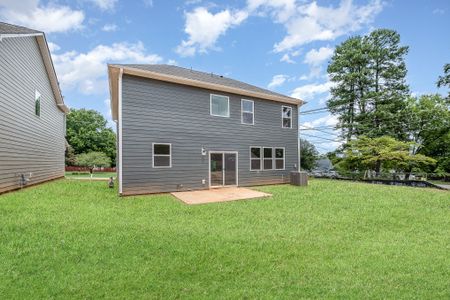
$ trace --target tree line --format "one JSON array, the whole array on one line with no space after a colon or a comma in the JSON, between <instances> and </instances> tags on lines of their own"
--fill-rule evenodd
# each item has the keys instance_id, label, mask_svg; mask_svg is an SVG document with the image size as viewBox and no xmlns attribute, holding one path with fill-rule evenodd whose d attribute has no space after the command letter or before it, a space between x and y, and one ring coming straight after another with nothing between
<instances>
[{"instance_id":1,"label":"tree line","mask_svg":"<svg viewBox=\"0 0 450 300\"><path fill-rule=\"evenodd\" d=\"M378 29L365 36L353 36L337 46L329 64L327 70L330 79L334 84L330 92L331 96L326 105L331 113L339 118L336 126L343 141L342 146L328 155L338 169L344 171L364 171L371 170L378 173L393 170L407 173L420 172L450 173L450 93L445 97L438 94L432 94L416 96L411 94L410 89L406 81L407 70L405 60L409 47L400 44L400 36L397 32L387 29ZM450 87L450 64L445 64L443 76L438 76L437 87Z\"/></svg>"},{"instance_id":2,"label":"tree line","mask_svg":"<svg viewBox=\"0 0 450 300\"><path fill-rule=\"evenodd\" d=\"M69 145L66 150L66 165L71 166L82 166L91 168L98 167L106 167L115 166L116 162L116 135L114 131L107 126L107 120L98 112L94 110L82 109L72 109L67 116L66 123L66 139Z\"/></svg>"}]
</instances>

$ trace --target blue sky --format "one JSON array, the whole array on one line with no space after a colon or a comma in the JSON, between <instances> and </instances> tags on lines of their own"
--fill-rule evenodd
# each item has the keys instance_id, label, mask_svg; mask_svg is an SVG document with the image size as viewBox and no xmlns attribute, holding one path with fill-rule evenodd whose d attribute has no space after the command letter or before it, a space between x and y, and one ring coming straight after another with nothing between
<instances>
[{"instance_id":1,"label":"blue sky","mask_svg":"<svg viewBox=\"0 0 450 300\"><path fill-rule=\"evenodd\" d=\"M71 108L94 108L109 118L109 95L106 72L106 63L112 62L129 63L168 63L223 75L289 95L300 97L308 101L305 110L322 107L327 98L330 85L326 75L326 66L335 46L350 36L367 33L376 28L389 28L400 32L402 43L411 47L406 59L408 70L407 79L413 93L418 94L439 92L435 86L437 76L441 75L443 65L450 62L450 1L365 0L321 1L270 0L214 1L190 0L186 1L140 0L78 0L72 1L0 0L0 20L46 31L65 101ZM326 113L302 117L302 121L308 126L332 125L337 120ZM339 143L313 138L308 138L317 142L320 152L334 149ZM328 139L334 137L321 132L308 132Z\"/></svg>"}]
</instances>

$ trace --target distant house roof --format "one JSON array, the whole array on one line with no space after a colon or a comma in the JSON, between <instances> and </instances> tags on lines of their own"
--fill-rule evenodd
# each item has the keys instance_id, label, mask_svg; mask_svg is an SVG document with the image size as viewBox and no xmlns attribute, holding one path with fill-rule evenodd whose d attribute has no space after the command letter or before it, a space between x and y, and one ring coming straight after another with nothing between
<instances>
[{"instance_id":1,"label":"distant house roof","mask_svg":"<svg viewBox=\"0 0 450 300\"><path fill-rule=\"evenodd\" d=\"M258 98L291 104L300 105L304 103L302 100L281 94L236 80L212 73L208 73L171 65L157 64L113 64L108 66L111 97L111 107L113 119L117 120L118 116L117 112L118 102L118 77L120 69L125 74L149 78L174 83L230 93L251 97Z\"/></svg>"},{"instance_id":2,"label":"distant house roof","mask_svg":"<svg viewBox=\"0 0 450 300\"><path fill-rule=\"evenodd\" d=\"M314 170L319 171L328 171L334 168L333 167L331 160L330 160L327 158L321 158L323 159L318 159L316 162L316 166Z\"/></svg>"},{"instance_id":3,"label":"distant house roof","mask_svg":"<svg viewBox=\"0 0 450 300\"><path fill-rule=\"evenodd\" d=\"M24 27L16 25L8 24L9 23L0 22L0 34L2 35L15 34L42 34L42 32Z\"/></svg>"},{"instance_id":4,"label":"distant house roof","mask_svg":"<svg viewBox=\"0 0 450 300\"><path fill-rule=\"evenodd\" d=\"M2 39L9 38L18 38L22 37L33 36L36 38L40 51L44 64L50 82L57 106L62 111L66 113L70 110L68 108L64 103L62 95L59 87L59 83L57 77L51 57L51 56L45 36L43 32L16 25L0 22L0 44Z\"/></svg>"}]
</instances>

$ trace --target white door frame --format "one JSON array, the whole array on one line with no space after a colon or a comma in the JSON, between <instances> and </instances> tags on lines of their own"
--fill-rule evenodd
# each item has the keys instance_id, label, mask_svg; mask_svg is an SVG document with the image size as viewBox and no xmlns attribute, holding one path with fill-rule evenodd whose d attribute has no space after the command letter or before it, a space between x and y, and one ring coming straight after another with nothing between
<instances>
[{"instance_id":1,"label":"white door frame","mask_svg":"<svg viewBox=\"0 0 450 300\"><path fill-rule=\"evenodd\" d=\"M209 188L233 187L238 187L238 159L238 151L217 151L213 150L215 151L209 151L208 158L208 164L209 184ZM222 154L222 169L223 185L213 186L211 186L211 154ZM225 154L235 154L236 156L236 184L234 185L225 185Z\"/></svg>"}]
</instances>

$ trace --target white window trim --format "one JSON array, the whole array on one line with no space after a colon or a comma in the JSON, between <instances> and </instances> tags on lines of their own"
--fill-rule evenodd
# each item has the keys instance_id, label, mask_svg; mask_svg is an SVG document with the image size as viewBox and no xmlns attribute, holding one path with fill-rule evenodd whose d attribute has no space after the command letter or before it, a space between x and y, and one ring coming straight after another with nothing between
<instances>
[{"instance_id":1,"label":"white window trim","mask_svg":"<svg viewBox=\"0 0 450 300\"><path fill-rule=\"evenodd\" d=\"M267 171L271 171L275 170L274 167L274 148L272 147L261 147L263 148L262 157L262 170ZM272 157L270 159L272 163L272 168L270 169L265 169L264 166L264 162L267 160L269 160L269 158L265 158L264 151L266 149L271 149L272 151Z\"/></svg>"},{"instance_id":2,"label":"white window trim","mask_svg":"<svg viewBox=\"0 0 450 300\"><path fill-rule=\"evenodd\" d=\"M34 107L34 116L38 118L41 118L42 99L42 97L41 93L37 90L35 90L35 94ZM38 100L39 98L39 115L36 114L36 103Z\"/></svg>"},{"instance_id":3,"label":"white window trim","mask_svg":"<svg viewBox=\"0 0 450 300\"><path fill-rule=\"evenodd\" d=\"M241 124L248 125L254 125L255 119L255 111L254 102L253 100L245 99L241 99ZM247 113L251 113L252 115L252 123L244 123L243 114L245 113L243 112ZM251 102L252 104L252 111L248 111L244 111L243 104L246 101Z\"/></svg>"},{"instance_id":4,"label":"white window trim","mask_svg":"<svg viewBox=\"0 0 450 300\"><path fill-rule=\"evenodd\" d=\"M286 152L285 147L274 147L254 146L250 146L249 149L249 159L250 163L249 170L253 172L264 171L280 171L285 170L286 160ZM252 160L258 160L256 159L251 157L251 149L253 148L259 148L260 150L260 169L253 169L251 168L251 164ZM272 169L264 169L264 161L269 159L264 157L264 149L272 149L272 157L270 160L272 161ZM276 160L278 159L279 160L283 159L283 168L281 169L277 169L276 166ZM276 149L283 149L283 158L277 158L276 157Z\"/></svg>"},{"instance_id":5,"label":"white window trim","mask_svg":"<svg viewBox=\"0 0 450 300\"><path fill-rule=\"evenodd\" d=\"M273 170L285 170L285 159L286 155L285 151L285 147L274 147L274 165L275 169ZM276 149L283 149L283 158L276 158ZM282 159L283 161L283 168L281 169L277 169L276 166L276 160L280 160Z\"/></svg>"},{"instance_id":6,"label":"white window trim","mask_svg":"<svg viewBox=\"0 0 450 300\"><path fill-rule=\"evenodd\" d=\"M281 108L281 122L282 128L286 128L291 129L293 124L292 125L293 121L293 110L291 106L287 106L283 105ZM289 108L291 111L291 116L288 118L285 119L290 119L290 127L284 127L284 125L283 118L284 120L283 113L283 109L285 108Z\"/></svg>"},{"instance_id":7,"label":"white window trim","mask_svg":"<svg viewBox=\"0 0 450 300\"><path fill-rule=\"evenodd\" d=\"M152 143L152 167L155 168L172 168L172 144L170 143ZM155 166L154 161L155 163L154 157L155 159L154 146L156 145L169 145L170 154L169 155L165 154L157 154L157 156L160 156L169 157L169 166Z\"/></svg>"},{"instance_id":8,"label":"white window trim","mask_svg":"<svg viewBox=\"0 0 450 300\"><path fill-rule=\"evenodd\" d=\"M262 171L263 169L262 162L263 164L262 159L263 154L262 151L263 151L261 146L250 146L249 149L249 155L250 163L249 170L253 172L255 172ZM259 160L256 158L252 158L252 154L251 152L252 148L259 148L260 150L260 159L259 157L260 164L260 168L258 169L252 169L252 165L251 164L252 160Z\"/></svg>"},{"instance_id":9,"label":"white window trim","mask_svg":"<svg viewBox=\"0 0 450 300\"><path fill-rule=\"evenodd\" d=\"M230 116L230 104L229 97L227 96L216 94L210 94L210 114L211 116L224 117L229 118ZM228 114L226 116L213 114L212 111L212 97L214 96L225 97L227 98Z\"/></svg>"}]
</instances>

